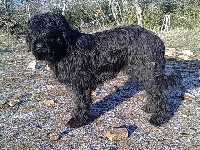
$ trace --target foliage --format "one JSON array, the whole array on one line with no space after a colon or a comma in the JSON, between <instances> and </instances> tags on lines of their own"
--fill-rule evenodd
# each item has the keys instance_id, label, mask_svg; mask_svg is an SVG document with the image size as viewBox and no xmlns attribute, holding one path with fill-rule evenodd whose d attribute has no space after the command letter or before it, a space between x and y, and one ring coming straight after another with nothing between
<instances>
[{"instance_id":1,"label":"foliage","mask_svg":"<svg viewBox=\"0 0 200 150\"><path fill-rule=\"evenodd\" d=\"M177 6L177 3L172 2L168 1L164 1L160 4L160 8L164 14L167 14L172 13L176 10Z\"/></svg>"},{"instance_id":2,"label":"foliage","mask_svg":"<svg viewBox=\"0 0 200 150\"><path fill-rule=\"evenodd\" d=\"M147 28L155 30L157 29L161 29L160 28L162 24L164 13L158 8L153 10L149 9L148 9L144 12L143 17L144 26Z\"/></svg>"},{"instance_id":3,"label":"foliage","mask_svg":"<svg viewBox=\"0 0 200 150\"><path fill-rule=\"evenodd\" d=\"M5 24L12 21L13 25L10 27L9 32L14 29L19 30L24 30L29 17L35 14L45 12L50 10L56 12L64 13L68 21L72 26L88 27L97 26L95 27L110 26L115 26L124 25L137 24L135 1L127 0L120 0L116 1L110 0L96 0L92 1L88 0L73 0L69 1L67 0L63 1L59 0L55 2L49 1L47 6L44 4L47 4L45 0L0 0L0 27L5 27ZM171 15L171 25L173 28L177 28L181 27L186 28L192 28L200 26L200 0L180 0L182 1L174 0L137 0L138 3L142 10L142 20L144 27L151 29L160 29L165 14ZM63 11L63 4L66 4L67 8Z\"/></svg>"},{"instance_id":4,"label":"foliage","mask_svg":"<svg viewBox=\"0 0 200 150\"><path fill-rule=\"evenodd\" d=\"M133 24L137 24L136 9L133 7L128 7L128 9L123 11L122 12L121 18L123 18L123 24L125 25L129 24L127 25Z\"/></svg>"},{"instance_id":5,"label":"foliage","mask_svg":"<svg viewBox=\"0 0 200 150\"><path fill-rule=\"evenodd\" d=\"M173 23L173 27L183 27L189 29L200 26L200 4L193 3L189 2L191 3L187 2L189 3L179 3L177 6L177 8L173 14L171 14L173 18L172 25Z\"/></svg>"}]
</instances>

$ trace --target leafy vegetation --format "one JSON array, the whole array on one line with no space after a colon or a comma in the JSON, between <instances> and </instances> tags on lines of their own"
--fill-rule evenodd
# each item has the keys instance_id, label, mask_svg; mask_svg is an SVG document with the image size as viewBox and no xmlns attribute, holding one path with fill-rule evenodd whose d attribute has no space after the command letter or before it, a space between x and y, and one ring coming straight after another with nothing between
<instances>
[{"instance_id":1,"label":"leafy vegetation","mask_svg":"<svg viewBox=\"0 0 200 150\"><path fill-rule=\"evenodd\" d=\"M21 0L15 1L11 0L1 1L0 2L0 26L3 27L8 22L13 21L12 27L14 26L24 30L24 28L27 20L31 15L42 12L49 11L57 11L62 12L66 17L71 25L76 26L84 26L88 27L95 26L104 26L102 25L111 26L124 25L137 24L136 9L136 4L132 1L128 0L110 1L106 0L98 1L99 0L93 1L85 0L81 1L77 0L72 0L71 2L65 1L57 1L57 3L50 3L46 4L47 2L43 0L27 0L25 1ZM170 0L172 1L164 0L159 1L157 0L138 0L138 4L142 10L142 19L144 27L151 29L159 29L161 26L163 21L164 15L171 15L171 26L174 28L180 27L189 28L194 28L200 26L200 2L197 0L182 0L184 1Z\"/></svg>"}]
</instances>

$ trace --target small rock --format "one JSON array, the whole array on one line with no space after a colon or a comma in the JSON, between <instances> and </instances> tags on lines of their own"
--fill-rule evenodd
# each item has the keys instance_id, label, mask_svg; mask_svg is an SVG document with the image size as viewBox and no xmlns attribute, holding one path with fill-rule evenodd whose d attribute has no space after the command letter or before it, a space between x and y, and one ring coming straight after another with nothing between
<instances>
[{"instance_id":1,"label":"small rock","mask_svg":"<svg viewBox=\"0 0 200 150\"><path fill-rule=\"evenodd\" d=\"M92 91L91 96L96 97L97 95L95 91Z\"/></svg>"},{"instance_id":2,"label":"small rock","mask_svg":"<svg viewBox=\"0 0 200 150\"><path fill-rule=\"evenodd\" d=\"M1 100L0 101L0 107L8 102L6 101L8 100L3 99Z\"/></svg>"},{"instance_id":3,"label":"small rock","mask_svg":"<svg viewBox=\"0 0 200 150\"><path fill-rule=\"evenodd\" d=\"M194 53L189 50L183 50L182 53L185 55L190 56L194 55L192 54Z\"/></svg>"},{"instance_id":4,"label":"small rock","mask_svg":"<svg viewBox=\"0 0 200 150\"><path fill-rule=\"evenodd\" d=\"M35 70L36 62L34 59L33 61L31 61L27 67L27 69Z\"/></svg>"},{"instance_id":5,"label":"small rock","mask_svg":"<svg viewBox=\"0 0 200 150\"><path fill-rule=\"evenodd\" d=\"M51 141L55 141L59 139L59 134L57 133L51 133L50 135L50 139Z\"/></svg>"},{"instance_id":6,"label":"small rock","mask_svg":"<svg viewBox=\"0 0 200 150\"><path fill-rule=\"evenodd\" d=\"M107 131L106 132L105 134L108 139L112 141L115 140L113 141L118 141L124 139L128 137L128 133L127 129L123 128L113 128Z\"/></svg>"},{"instance_id":7,"label":"small rock","mask_svg":"<svg viewBox=\"0 0 200 150\"><path fill-rule=\"evenodd\" d=\"M116 86L115 86L111 88L111 92L116 92L120 89Z\"/></svg>"},{"instance_id":8,"label":"small rock","mask_svg":"<svg viewBox=\"0 0 200 150\"><path fill-rule=\"evenodd\" d=\"M188 118L188 115L182 115L183 118Z\"/></svg>"},{"instance_id":9,"label":"small rock","mask_svg":"<svg viewBox=\"0 0 200 150\"><path fill-rule=\"evenodd\" d=\"M13 107L19 103L19 100L12 100L14 101L11 101L7 104L11 107Z\"/></svg>"},{"instance_id":10,"label":"small rock","mask_svg":"<svg viewBox=\"0 0 200 150\"><path fill-rule=\"evenodd\" d=\"M134 95L135 98L139 100L146 100L147 98L147 93L145 91L141 91Z\"/></svg>"},{"instance_id":11,"label":"small rock","mask_svg":"<svg viewBox=\"0 0 200 150\"><path fill-rule=\"evenodd\" d=\"M184 100L195 100L196 99L195 96L192 95L188 93L185 93L184 96Z\"/></svg>"},{"instance_id":12,"label":"small rock","mask_svg":"<svg viewBox=\"0 0 200 150\"><path fill-rule=\"evenodd\" d=\"M181 59L185 60L189 60L190 57L188 56L182 55L178 55L178 58Z\"/></svg>"},{"instance_id":13,"label":"small rock","mask_svg":"<svg viewBox=\"0 0 200 150\"><path fill-rule=\"evenodd\" d=\"M55 104L54 100L44 100L43 103L48 106L55 106Z\"/></svg>"},{"instance_id":14,"label":"small rock","mask_svg":"<svg viewBox=\"0 0 200 150\"><path fill-rule=\"evenodd\" d=\"M47 71L51 70L49 66L47 64L45 68Z\"/></svg>"}]
</instances>

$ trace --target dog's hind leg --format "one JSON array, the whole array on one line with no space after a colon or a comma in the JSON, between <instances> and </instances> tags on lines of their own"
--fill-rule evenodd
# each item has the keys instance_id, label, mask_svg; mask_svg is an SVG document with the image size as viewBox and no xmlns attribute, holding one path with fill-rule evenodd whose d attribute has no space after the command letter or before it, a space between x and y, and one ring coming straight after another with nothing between
<instances>
[{"instance_id":1,"label":"dog's hind leg","mask_svg":"<svg viewBox=\"0 0 200 150\"><path fill-rule=\"evenodd\" d=\"M162 88L162 82L158 81L159 77L158 79L157 77L164 74L164 64L155 64L155 62L151 62L149 63L141 63L139 66L140 68L135 67L135 70L134 67L135 66L128 68L132 68L132 75L131 75L131 71L129 74L132 76L134 77L136 76L139 82L140 82L147 93L148 100L146 105L144 107L144 111L149 113L153 113L152 117L150 119L150 123L154 125L158 126L168 121L169 118L168 117L169 106L167 97L165 93Z\"/></svg>"}]
</instances>

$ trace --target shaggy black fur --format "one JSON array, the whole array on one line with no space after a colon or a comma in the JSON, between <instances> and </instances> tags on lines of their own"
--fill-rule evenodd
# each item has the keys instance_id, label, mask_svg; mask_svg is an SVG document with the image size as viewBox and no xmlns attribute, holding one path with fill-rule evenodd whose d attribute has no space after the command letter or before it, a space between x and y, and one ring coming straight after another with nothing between
<instances>
[{"instance_id":1,"label":"shaggy black fur","mask_svg":"<svg viewBox=\"0 0 200 150\"><path fill-rule=\"evenodd\" d=\"M154 125L159 126L169 120L168 110L169 112L168 101L163 88L167 85L166 81L173 77L165 77L165 60L164 55L165 51L165 47L160 38L153 33L139 26L125 26L105 31L92 34L84 34L70 27L63 15L51 13L46 13L34 16L29 21L27 25L26 36L26 41L29 49L38 60L43 60L47 61L54 72L59 81L66 84L71 87L75 95L74 99L75 105L71 118L68 123L72 127L79 127L86 124L89 117L89 109L92 102L91 93L100 83L112 78L121 71L138 80L146 91L148 95L148 102L143 109L147 112L152 113L150 120L150 123Z\"/></svg>"}]
</instances>

